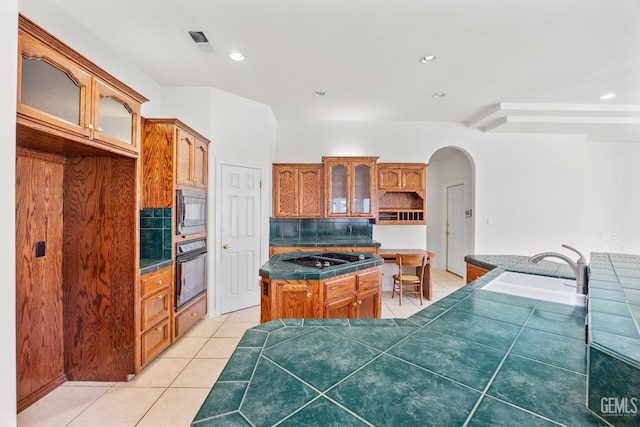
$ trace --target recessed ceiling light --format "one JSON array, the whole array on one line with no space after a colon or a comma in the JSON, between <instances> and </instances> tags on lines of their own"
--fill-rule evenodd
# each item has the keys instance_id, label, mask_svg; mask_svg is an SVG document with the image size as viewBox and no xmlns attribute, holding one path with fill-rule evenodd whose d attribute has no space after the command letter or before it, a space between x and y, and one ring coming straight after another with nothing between
<instances>
[{"instance_id":1,"label":"recessed ceiling light","mask_svg":"<svg viewBox=\"0 0 640 427\"><path fill-rule=\"evenodd\" d=\"M606 100L614 98L617 95L614 93L608 93L601 96L600 97L601 100Z\"/></svg>"},{"instance_id":2,"label":"recessed ceiling light","mask_svg":"<svg viewBox=\"0 0 640 427\"><path fill-rule=\"evenodd\" d=\"M242 53L238 52L231 52L229 56L232 60L237 61L242 61L244 60L244 56Z\"/></svg>"},{"instance_id":3,"label":"recessed ceiling light","mask_svg":"<svg viewBox=\"0 0 640 427\"><path fill-rule=\"evenodd\" d=\"M436 60L436 56L434 55L427 55L420 58L420 62L424 64L432 62Z\"/></svg>"},{"instance_id":4,"label":"recessed ceiling light","mask_svg":"<svg viewBox=\"0 0 640 427\"><path fill-rule=\"evenodd\" d=\"M441 92L437 93L435 93L431 96L434 98L442 98L446 96L446 94Z\"/></svg>"},{"instance_id":5,"label":"recessed ceiling light","mask_svg":"<svg viewBox=\"0 0 640 427\"><path fill-rule=\"evenodd\" d=\"M316 96L321 97L326 95L326 92L322 91L315 91L314 94Z\"/></svg>"}]
</instances>

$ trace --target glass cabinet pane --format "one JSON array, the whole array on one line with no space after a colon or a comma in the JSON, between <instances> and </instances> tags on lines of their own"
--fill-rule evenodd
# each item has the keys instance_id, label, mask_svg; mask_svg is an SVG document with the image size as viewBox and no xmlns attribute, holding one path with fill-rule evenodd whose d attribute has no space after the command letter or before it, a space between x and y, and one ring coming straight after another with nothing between
<instances>
[{"instance_id":1,"label":"glass cabinet pane","mask_svg":"<svg viewBox=\"0 0 640 427\"><path fill-rule=\"evenodd\" d=\"M80 125L81 116L80 112L81 106L81 88L63 71L40 59L32 59L22 57L21 86L21 103L76 125Z\"/></svg>"},{"instance_id":2,"label":"glass cabinet pane","mask_svg":"<svg viewBox=\"0 0 640 427\"><path fill-rule=\"evenodd\" d=\"M331 176L331 213L347 213L347 170L345 166L341 165L336 165L332 167Z\"/></svg>"},{"instance_id":3,"label":"glass cabinet pane","mask_svg":"<svg viewBox=\"0 0 640 427\"><path fill-rule=\"evenodd\" d=\"M353 213L371 213L371 181L370 177L371 169L368 165L360 165L355 167L354 180L354 185L355 189Z\"/></svg>"},{"instance_id":4,"label":"glass cabinet pane","mask_svg":"<svg viewBox=\"0 0 640 427\"><path fill-rule=\"evenodd\" d=\"M110 97L101 97L99 101L98 112L99 110L99 117L98 121L99 125L99 132L129 143L132 141L133 127L133 115L124 104Z\"/></svg>"}]
</instances>

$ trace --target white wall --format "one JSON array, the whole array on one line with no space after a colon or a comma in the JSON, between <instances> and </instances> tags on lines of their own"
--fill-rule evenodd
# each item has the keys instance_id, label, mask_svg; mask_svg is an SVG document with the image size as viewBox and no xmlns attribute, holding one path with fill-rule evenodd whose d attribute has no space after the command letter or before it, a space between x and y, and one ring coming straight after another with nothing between
<instances>
[{"instance_id":1,"label":"white wall","mask_svg":"<svg viewBox=\"0 0 640 427\"><path fill-rule=\"evenodd\" d=\"M640 254L640 143L605 143L587 143L587 154L586 201L585 205L586 217L586 231L585 242L586 246L598 251L609 252L618 252Z\"/></svg>"},{"instance_id":2,"label":"white wall","mask_svg":"<svg viewBox=\"0 0 640 427\"><path fill-rule=\"evenodd\" d=\"M278 120L276 158L278 162L320 162L323 155L379 155L382 162L407 161L428 162L432 154L441 147L454 146L466 151L475 166L475 202L473 219L475 230L475 254L530 254L551 250L572 254L560 247L564 242L587 253L606 249L603 245L587 244L586 236L585 211L587 198L600 198L603 192L615 191L623 198L628 196L638 198L639 188L614 189L609 187L601 191L593 191L587 186L589 173L594 173L587 166L587 144L583 136L567 135L487 134L460 124L424 122L315 122ZM426 238L408 231L401 236L396 230L405 226L377 226L374 236L383 246L398 245L398 240L419 248ZM619 231L619 236L628 233L638 236L627 220L626 229ZM602 165L601 174L608 175L607 170L620 167L611 163ZM620 165L631 170L630 165Z\"/></svg>"},{"instance_id":3,"label":"white wall","mask_svg":"<svg viewBox=\"0 0 640 427\"><path fill-rule=\"evenodd\" d=\"M17 0L1 0L0 5L0 55L4 70L3 77L0 81L0 93L4 94L0 99L0 175L0 179L4 184L2 190L3 207L0 211L0 219L6 237L0 240L0 268L2 272L4 285L0 287L0 334L6 347L0 353L0 422L1 426L16 426L16 362L15 311L16 307L15 294L15 207L9 202L15 199L15 131L16 97L16 79L12 77L17 75L17 24L18 4Z\"/></svg>"}]
</instances>

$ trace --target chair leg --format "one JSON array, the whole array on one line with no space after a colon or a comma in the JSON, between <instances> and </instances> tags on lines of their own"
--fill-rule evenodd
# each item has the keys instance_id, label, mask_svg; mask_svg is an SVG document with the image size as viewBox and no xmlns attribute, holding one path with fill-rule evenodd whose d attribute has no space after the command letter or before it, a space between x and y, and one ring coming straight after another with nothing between
<instances>
[{"instance_id":1,"label":"chair leg","mask_svg":"<svg viewBox=\"0 0 640 427\"><path fill-rule=\"evenodd\" d=\"M403 286L402 282L399 282L399 306L403 305L402 304L402 292Z\"/></svg>"}]
</instances>

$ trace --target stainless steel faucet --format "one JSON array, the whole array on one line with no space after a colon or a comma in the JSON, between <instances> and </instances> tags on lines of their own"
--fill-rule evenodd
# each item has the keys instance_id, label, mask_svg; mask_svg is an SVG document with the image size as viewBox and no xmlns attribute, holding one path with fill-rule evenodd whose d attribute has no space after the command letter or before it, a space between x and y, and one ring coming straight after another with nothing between
<instances>
[{"instance_id":1,"label":"stainless steel faucet","mask_svg":"<svg viewBox=\"0 0 640 427\"><path fill-rule=\"evenodd\" d=\"M575 252L579 255L579 259L575 262L566 256L562 254L554 252L546 252L534 255L527 260L532 263L537 263L545 258L551 257L558 258L566 262L572 269L576 278L576 293L586 295L588 292L588 265L583 255L577 250L569 245L563 244L563 247Z\"/></svg>"}]
</instances>

